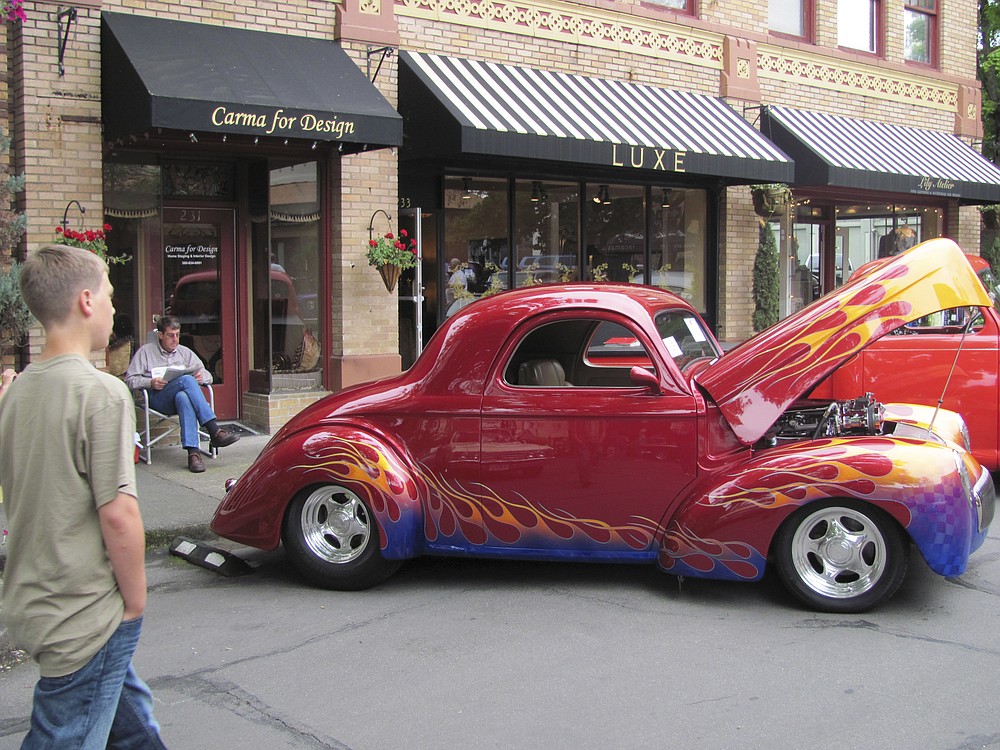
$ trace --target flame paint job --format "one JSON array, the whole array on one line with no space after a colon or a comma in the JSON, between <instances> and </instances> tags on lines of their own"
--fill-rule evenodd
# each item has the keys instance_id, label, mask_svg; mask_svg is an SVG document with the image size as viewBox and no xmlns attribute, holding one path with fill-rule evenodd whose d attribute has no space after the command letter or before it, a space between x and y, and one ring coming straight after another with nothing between
<instances>
[{"instance_id":1,"label":"flame paint job","mask_svg":"<svg viewBox=\"0 0 1000 750\"><path fill-rule=\"evenodd\" d=\"M957 244L944 238L925 242L847 284L735 348L698 376L698 382L710 393L738 435L747 445L759 440L789 406L817 382L872 341L903 324L940 310L967 305L991 305L990 299Z\"/></svg>"},{"instance_id":2,"label":"flame paint job","mask_svg":"<svg viewBox=\"0 0 1000 750\"><path fill-rule=\"evenodd\" d=\"M335 393L300 413L280 430L219 506L211 526L221 536L268 550L278 546L286 513L296 494L321 484L343 484L366 500L378 524L384 558L395 559L434 554L654 562L674 574L753 581L763 574L773 537L783 521L805 503L845 497L879 506L907 530L932 569L944 575L958 574L982 539L968 486L985 472L967 452L947 442L895 437L850 437L804 440L769 448L746 446L745 439L770 427L788 399L808 387L805 373L816 378L867 340L937 300L970 302L982 295L963 281L941 290L946 280L919 245L850 287L848 292L799 313L777 333L767 332L726 366L730 353L696 375L720 401L709 400L666 350L655 324L660 310L694 312L686 301L660 290L624 285L552 285L510 291L472 304L445 322L413 367L401 376ZM636 386L529 387L508 381L519 345L531 335L561 321L580 332L613 320L646 346L659 388ZM740 411L741 372L750 395L768 406ZM566 372L587 370L585 338ZM952 416L942 413L946 441L959 434ZM908 417L916 424L928 417L918 409Z\"/></svg>"}]
</instances>

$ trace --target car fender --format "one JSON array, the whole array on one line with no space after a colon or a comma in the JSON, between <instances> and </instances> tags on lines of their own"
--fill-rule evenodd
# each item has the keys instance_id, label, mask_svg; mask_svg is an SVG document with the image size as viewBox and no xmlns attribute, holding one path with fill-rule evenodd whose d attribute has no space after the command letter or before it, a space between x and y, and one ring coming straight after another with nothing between
<instances>
[{"instance_id":1,"label":"car fender","mask_svg":"<svg viewBox=\"0 0 1000 750\"><path fill-rule=\"evenodd\" d=\"M906 530L931 568L942 575L955 575L963 571L978 531L964 452L945 445L913 439L875 436L835 438L759 451L746 462L710 477L691 494L689 502L682 504L666 524L657 562L665 572L686 576L750 581L762 578L772 541L779 527L799 506L826 499L851 498L869 503L884 510Z\"/></svg>"},{"instance_id":2,"label":"car fender","mask_svg":"<svg viewBox=\"0 0 1000 750\"><path fill-rule=\"evenodd\" d=\"M293 499L305 488L327 484L340 484L352 490L366 501L374 514L380 533L382 555L388 559L403 559L415 556L421 548L422 519L421 484L407 462L385 437L372 430L353 425L321 425L314 428L291 434L276 444L269 444L248 472L242 476L217 509L211 525L213 531L227 538L262 549L273 549L278 546L286 512Z\"/></svg>"}]
</instances>

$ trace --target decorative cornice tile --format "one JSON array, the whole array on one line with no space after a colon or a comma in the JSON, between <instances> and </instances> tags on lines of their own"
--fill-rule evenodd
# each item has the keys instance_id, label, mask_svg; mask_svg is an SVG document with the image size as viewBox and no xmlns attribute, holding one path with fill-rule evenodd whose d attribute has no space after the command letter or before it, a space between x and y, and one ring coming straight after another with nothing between
<instances>
[{"instance_id":1,"label":"decorative cornice tile","mask_svg":"<svg viewBox=\"0 0 1000 750\"><path fill-rule=\"evenodd\" d=\"M758 77L778 80L886 100L905 101L921 106L955 112L958 94L956 84L936 81L928 77L917 77L860 64L851 65L832 59L777 47L758 45Z\"/></svg>"},{"instance_id":2,"label":"decorative cornice tile","mask_svg":"<svg viewBox=\"0 0 1000 750\"><path fill-rule=\"evenodd\" d=\"M677 25L653 22L621 13L575 3L533 3L520 0L395 0L395 13L399 16L434 20L578 44L605 49L612 49L664 59L671 59L717 70L722 66L722 34Z\"/></svg>"},{"instance_id":3,"label":"decorative cornice tile","mask_svg":"<svg viewBox=\"0 0 1000 750\"><path fill-rule=\"evenodd\" d=\"M396 16L445 22L461 26L472 27L671 60L713 70L723 70L725 34L718 32L579 3L545 0L393 0ZM905 100L917 106L955 112L958 105L958 86L952 82L939 82L931 76L916 76L879 67L784 47L759 43L756 61L758 77L886 100ZM746 77L750 71L738 68L735 74Z\"/></svg>"}]
</instances>

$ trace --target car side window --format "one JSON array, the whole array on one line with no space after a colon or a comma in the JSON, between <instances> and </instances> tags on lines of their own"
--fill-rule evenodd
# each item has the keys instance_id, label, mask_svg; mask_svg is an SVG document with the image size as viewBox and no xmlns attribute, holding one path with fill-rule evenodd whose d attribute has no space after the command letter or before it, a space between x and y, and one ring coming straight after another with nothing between
<instances>
[{"instance_id":1,"label":"car side window","mask_svg":"<svg viewBox=\"0 0 1000 750\"><path fill-rule=\"evenodd\" d=\"M969 333L976 333L984 327L984 317L981 310L976 307L959 307L936 312L899 327L892 332L897 335L912 335L943 334L960 335L966 327L971 322Z\"/></svg>"},{"instance_id":2,"label":"car side window","mask_svg":"<svg viewBox=\"0 0 1000 750\"><path fill-rule=\"evenodd\" d=\"M517 347L504 371L505 382L516 387L593 387L626 388L636 387L630 380L630 368L637 365L653 369L652 360L634 332L617 322L592 318L562 320L542 325L530 332Z\"/></svg>"}]
</instances>

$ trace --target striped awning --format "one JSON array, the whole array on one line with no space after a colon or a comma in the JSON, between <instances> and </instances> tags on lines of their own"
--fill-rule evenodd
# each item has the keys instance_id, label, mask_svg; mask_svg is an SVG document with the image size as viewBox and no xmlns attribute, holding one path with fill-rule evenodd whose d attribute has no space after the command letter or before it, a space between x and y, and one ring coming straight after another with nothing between
<instances>
[{"instance_id":1,"label":"striped awning","mask_svg":"<svg viewBox=\"0 0 1000 750\"><path fill-rule=\"evenodd\" d=\"M791 161L720 98L655 87L475 60L431 55L401 51L399 110L406 122L407 134L403 157L421 157L453 153L577 163L625 169L719 177L756 182L789 182L793 171Z\"/></svg>"},{"instance_id":2,"label":"striped awning","mask_svg":"<svg viewBox=\"0 0 1000 750\"><path fill-rule=\"evenodd\" d=\"M795 186L825 185L888 192L947 196L968 203L1000 203L1000 169L959 138L953 134L771 105L765 107L762 114L761 131L795 160Z\"/></svg>"}]
</instances>

